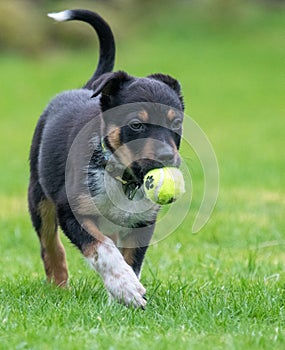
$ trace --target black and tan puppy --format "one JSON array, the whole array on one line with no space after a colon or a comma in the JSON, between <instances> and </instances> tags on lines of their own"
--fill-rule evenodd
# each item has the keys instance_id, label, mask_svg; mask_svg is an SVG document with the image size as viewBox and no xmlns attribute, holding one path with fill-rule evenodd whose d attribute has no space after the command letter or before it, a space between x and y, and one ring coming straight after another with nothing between
<instances>
[{"instance_id":1,"label":"black and tan puppy","mask_svg":"<svg viewBox=\"0 0 285 350\"><path fill-rule=\"evenodd\" d=\"M156 74L143 78L135 78L122 71L112 72L114 62L115 50L113 35L108 25L98 14L85 10L69 10L48 15L58 21L78 20L89 23L98 34L100 45L100 56L98 66L93 76L82 89L73 90L61 93L51 101L39 119L32 142L30 160L29 208L33 224L38 234L41 246L41 253L47 278L62 287L69 281L64 248L58 234L58 224L70 240L82 253L91 265L101 276L107 289L111 296L123 303L139 307L145 307L145 289L139 281L141 267L146 250L152 236L159 207L145 198L142 187L144 175L151 169L163 166L180 166L179 150L183 112L183 104L179 83L168 75ZM145 210L135 210L139 202ZM85 128L87 133L80 134ZM115 193L124 193L121 197Z\"/></svg>"}]
</instances>

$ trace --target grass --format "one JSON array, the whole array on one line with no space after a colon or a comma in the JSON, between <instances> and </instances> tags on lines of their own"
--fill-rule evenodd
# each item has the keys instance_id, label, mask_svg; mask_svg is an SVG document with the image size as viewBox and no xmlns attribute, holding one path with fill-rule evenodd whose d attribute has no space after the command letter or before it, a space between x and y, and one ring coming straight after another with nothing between
<instances>
[{"instance_id":1,"label":"grass","mask_svg":"<svg viewBox=\"0 0 285 350\"><path fill-rule=\"evenodd\" d=\"M283 58L281 40L285 13L256 10L246 12L234 23L217 23L204 16L191 15L188 8L177 8L175 13L163 12L157 17L148 16L149 25L141 27L136 36L119 45L116 67L137 75L145 75L155 71L168 72L179 78L183 86L187 111L200 125L209 137L217 154L220 170L220 195L211 219L198 235L192 235L190 231L199 204L201 170L198 159L184 149L183 154L191 169L194 185L193 202L190 213L178 229L166 239L149 248L142 275L143 284L147 287L148 305L145 311L129 309L117 304L110 304L99 277L89 270L76 250L64 238L71 277L69 290L60 290L46 285L39 255L38 241L29 220L26 203L26 191L28 179L28 150L34 127L40 113L49 99L57 92L81 85L93 70L94 52L73 53L66 51L37 60L9 55L0 57L1 90L0 209L0 349L174 349L285 349L285 316L284 307L285 267L284 207L285 203L284 162L284 111L282 79Z\"/></svg>"}]
</instances>

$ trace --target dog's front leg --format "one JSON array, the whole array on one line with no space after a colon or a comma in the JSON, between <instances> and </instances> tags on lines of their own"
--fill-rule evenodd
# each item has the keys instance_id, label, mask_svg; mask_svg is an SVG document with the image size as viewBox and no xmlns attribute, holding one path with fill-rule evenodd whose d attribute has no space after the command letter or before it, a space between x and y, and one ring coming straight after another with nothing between
<instances>
[{"instance_id":1,"label":"dog's front leg","mask_svg":"<svg viewBox=\"0 0 285 350\"><path fill-rule=\"evenodd\" d=\"M128 235L123 237L119 239L118 245L123 256L126 262L131 266L139 279L141 270L144 258L152 237L154 229L155 224L154 223L147 226L140 227L134 228Z\"/></svg>"},{"instance_id":2,"label":"dog's front leg","mask_svg":"<svg viewBox=\"0 0 285 350\"><path fill-rule=\"evenodd\" d=\"M101 276L108 291L113 298L129 306L141 307L144 308L146 304L144 297L146 290L139 281L131 266L128 265L112 240L103 235L92 221L88 219L83 220L83 226L86 231L96 239L92 242L82 247L82 252L90 264Z\"/></svg>"}]
</instances>

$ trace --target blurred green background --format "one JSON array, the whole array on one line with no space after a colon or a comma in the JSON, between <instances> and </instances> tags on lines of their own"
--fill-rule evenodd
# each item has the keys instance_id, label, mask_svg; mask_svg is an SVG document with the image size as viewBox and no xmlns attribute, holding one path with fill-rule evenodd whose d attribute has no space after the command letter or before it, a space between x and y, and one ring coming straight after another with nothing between
<instances>
[{"instance_id":1,"label":"blurred green background","mask_svg":"<svg viewBox=\"0 0 285 350\"><path fill-rule=\"evenodd\" d=\"M281 296L285 283L285 219L285 174L284 37L285 10L284 1L195 0L191 1L112 0L106 1L22 0L0 1L0 165L0 277L12 290L36 280L42 280L44 275L40 260L38 243L27 213L26 196L28 180L28 154L34 128L41 112L52 97L63 90L81 87L91 75L97 62L97 42L94 34L87 25L73 22L58 24L47 17L46 13L71 8L86 8L97 11L111 24L117 43L116 69L122 69L133 75L142 76L157 72L167 73L177 78L181 83L185 97L186 111L203 129L214 147L220 167L220 194L212 218L198 235L191 235L190 230L202 196L202 169L194 153L182 147L182 153L190 168L194 183L193 202L189 215L179 228L168 239L149 249L143 277L152 292L156 290L151 278L162 281L182 281L187 285L193 280L193 288L203 288L204 303L211 309L211 289L231 282L234 291L244 277L244 289L255 291L255 287L271 281L272 295L263 295L259 312L251 314L255 300L254 293L251 302L245 306L247 313L238 331L230 328L234 319L229 315L221 325L217 314L206 315L186 327L194 343L213 333L220 334L215 348L242 348L255 349L284 347L284 302L273 296ZM73 248L67 245L68 257L73 282L82 278L82 260ZM150 305L150 323L165 306L154 299ZM243 300L244 294L239 291L224 304L224 310L236 309L235 298ZM183 339L184 333L179 320L177 327L178 347L188 349ZM187 319L195 319L195 306L189 298L186 303L190 307ZM224 341L223 332L237 335L231 346ZM165 336L165 343L158 337L155 345L164 349L169 339ZM172 296L177 313L184 315L178 300ZM94 275L86 269L83 274L91 281ZM21 333L21 321L17 319L15 328ZM13 304L7 296L6 303L13 311ZM204 348L215 349L210 340ZM89 329L77 324L83 333ZM63 341L72 343L67 334ZM237 314L243 315L243 310L236 310ZM167 333L167 325L160 328ZM162 283L163 292L168 288ZM21 284L21 276L27 277ZM20 341L15 335L15 344Z\"/></svg>"},{"instance_id":2,"label":"blurred green background","mask_svg":"<svg viewBox=\"0 0 285 350\"><path fill-rule=\"evenodd\" d=\"M284 186L284 164L282 151L284 147L284 131L283 77L282 73L284 46L282 42L282 25L284 21L284 1L238 1L234 0L172 1L123 0L93 1L12 0L0 2L0 43L1 103L0 107L1 137L0 159L3 169L0 175L0 190L2 194L17 197L25 195L28 176L27 163L29 146L35 124L41 112L53 95L63 90L80 87L91 75L97 62L97 44L95 35L87 25L71 22L58 24L48 18L45 13L76 7L87 8L98 11L111 25L115 34L117 44L116 69L123 69L134 75L141 76L156 72L170 73L181 82L185 98L186 113L196 120L209 137L217 154L221 172L221 194L243 189L245 194L255 186L256 201L262 201L257 191L276 191L279 195ZM194 160L191 166L198 182L201 174Z\"/></svg>"}]
</instances>

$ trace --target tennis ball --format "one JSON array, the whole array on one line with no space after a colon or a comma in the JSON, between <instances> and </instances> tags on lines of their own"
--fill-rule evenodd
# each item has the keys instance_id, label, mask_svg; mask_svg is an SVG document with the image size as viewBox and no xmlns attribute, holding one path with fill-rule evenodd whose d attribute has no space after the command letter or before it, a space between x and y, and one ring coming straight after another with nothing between
<instances>
[{"instance_id":1,"label":"tennis ball","mask_svg":"<svg viewBox=\"0 0 285 350\"><path fill-rule=\"evenodd\" d=\"M185 192L185 188L183 176L180 170L176 168L172 167L165 167L163 168L153 169L146 174L144 178L144 190L147 198L153 202L158 204L163 205L171 203L177 199L181 195Z\"/></svg>"}]
</instances>

